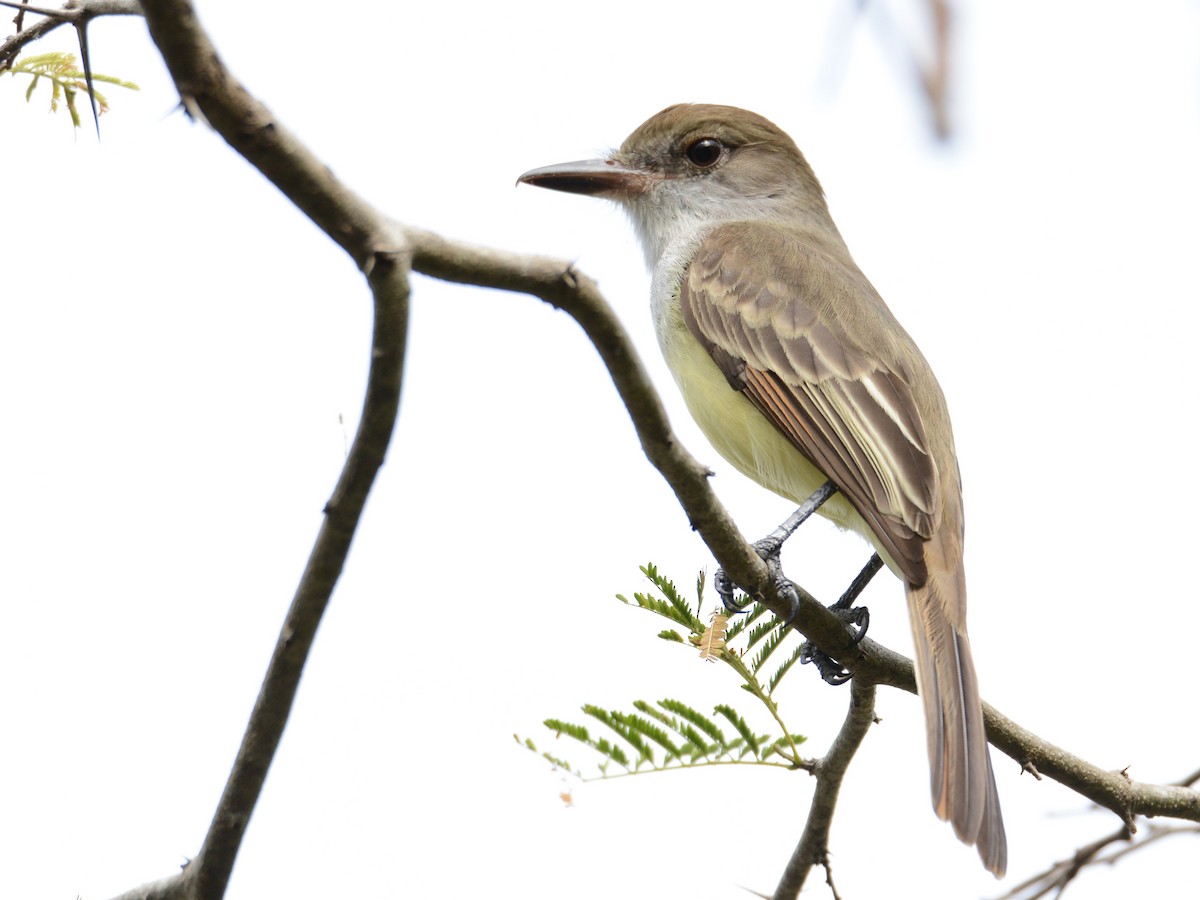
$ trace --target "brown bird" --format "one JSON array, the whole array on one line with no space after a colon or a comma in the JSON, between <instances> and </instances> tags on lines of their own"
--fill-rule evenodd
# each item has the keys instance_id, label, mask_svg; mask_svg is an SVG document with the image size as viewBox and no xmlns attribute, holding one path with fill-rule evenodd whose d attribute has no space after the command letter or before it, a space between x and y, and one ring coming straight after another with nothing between
<instances>
[{"instance_id":1,"label":"brown bird","mask_svg":"<svg viewBox=\"0 0 1200 900\"><path fill-rule=\"evenodd\" d=\"M822 188L794 142L768 119L738 108L710 105L675 105L648 119L607 159L561 164L527 172L521 182L615 200L631 215L653 274L651 305L659 343L691 413L713 445L732 465L763 486L799 504L829 479L839 491L820 508L821 514L867 538L906 585L919 690L924 706L934 808L964 842L975 845L986 868L1000 877L1006 868L1006 835L984 731L977 679L967 635L961 487L950 419L941 389L924 357L854 262L828 211Z\"/></svg>"}]
</instances>

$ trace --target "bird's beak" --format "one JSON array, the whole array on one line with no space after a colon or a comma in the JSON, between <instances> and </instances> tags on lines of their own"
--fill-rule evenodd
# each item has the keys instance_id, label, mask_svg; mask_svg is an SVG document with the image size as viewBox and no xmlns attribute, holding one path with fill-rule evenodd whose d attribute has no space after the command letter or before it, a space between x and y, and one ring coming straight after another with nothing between
<instances>
[{"instance_id":1,"label":"bird's beak","mask_svg":"<svg viewBox=\"0 0 1200 900\"><path fill-rule=\"evenodd\" d=\"M596 159L556 164L528 171L519 178L517 182L566 192L619 199L641 194L661 177L649 170L622 165L614 160Z\"/></svg>"}]
</instances>

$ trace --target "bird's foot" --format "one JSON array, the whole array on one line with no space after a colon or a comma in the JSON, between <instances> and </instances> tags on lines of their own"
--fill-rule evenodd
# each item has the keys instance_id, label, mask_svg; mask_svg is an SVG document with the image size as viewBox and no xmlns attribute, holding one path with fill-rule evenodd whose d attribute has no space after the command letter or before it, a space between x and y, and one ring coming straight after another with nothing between
<instances>
[{"instance_id":1,"label":"bird's foot","mask_svg":"<svg viewBox=\"0 0 1200 900\"><path fill-rule=\"evenodd\" d=\"M830 656L822 651L809 641L805 641L801 648L799 660L801 664L813 664L825 682L832 685L844 684L851 679L852 674ZM846 609L840 608L836 603L827 608L851 628L850 648L857 645L866 634L869 624L869 609L864 606Z\"/></svg>"},{"instance_id":2,"label":"bird's foot","mask_svg":"<svg viewBox=\"0 0 1200 900\"><path fill-rule=\"evenodd\" d=\"M882 566L882 560L876 552L837 601L827 608L851 628L850 648L856 645L865 637L869 624L869 609L864 606L853 606L854 601ZM832 685L844 684L852 677L851 673L833 659L810 642L802 644L800 659L801 664L813 663L823 680Z\"/></svg>"},{"instance_id":3,"label":"bird's foot","mask_svg":"<svg viewBox=\"0 0 1200 900\"><path fill-rule=\"evenodd\" d=\"M794 513L769 535L752 545L757 554L767 563L771 577L779 594L787 601L790 609L786 621L789 626L799 611L799 596L792 583L783 574L779 557L783 544L792 533L838 490L832 481L827 481L812 494ZM735 614L745 611L744 605L736 604L733 599L736 586L721 568L714 574L714 585L725 609Z\"/></svg>"},{"instance_id":4,"label":"bird's foot","mask_svg":"<svg viewBox=\"0 0 1200 900\"><path fill-rule=\"evenodd\" d=\"M790 611L785 620L790 625L799 610L799 595L792 583L785 575L779 558L782 542L768 537L754 543L752 547L767 565L776 593L784 599ZM734 599L734 594L737 587L723 569L718 569L714 575L714 586L726 610L734 614L745 612L747 603L738 604Z\"/></svg>"}]
</instances>

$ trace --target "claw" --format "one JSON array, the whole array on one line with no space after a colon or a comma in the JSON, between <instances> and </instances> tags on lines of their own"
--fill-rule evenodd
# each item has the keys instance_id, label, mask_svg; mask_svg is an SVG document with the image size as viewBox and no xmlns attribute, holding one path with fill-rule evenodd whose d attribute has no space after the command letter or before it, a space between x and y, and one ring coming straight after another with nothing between
<instances>
[{"instance_id":1,"label":"claw","mask_svg":"<svg viewBox=\"0 0 1200 900\"><path fill-rule=\"evenodd\" d=\"M869 620L870 616L868 608L864 606L855 608L850 611L853 615L848 618L848 623L854 625L857 629L851 639L851 646L854 646L861 642L866 635L869 625Z\"/></svg>"},{"instance_id":2,"label":"claw","mask_svg":"<svg viewBox=\"0 0 1200 900\"><path fill-rule=\"evenodd\" d=\"M726 574L723 569L719 569L714 573L713 580L714 587L723 606L727 611L734 615L746 612L746 608L735 603L734 599L735 585Z\"/></svg>"},{"instance_id":3,"label":"claw","mask_svg":"<svg viewBox=\"0 0 1200 900\"><path fill-rule=\"evenodd\" d=\"M826 654L821 651L809 642L805 642L802 646L799 660L801 664L813 664L825 682L834 686L844 684L852 678L852 673L842 667Z\"/></svg>"},{"instance_id":4,"label":"claw","mask_svg":"<svg viewBox=\"0 0 1200 900\"><path fill-rule=\"evenodd\" d=\"M838 490L832 481L826 481L786 520L768 536L756 542L752 545L757 554L767 563L780 594L787 599L791 611L785 621L789 626L799 612L799 597L792 584L782 573L779 557L783 544L792 533L827 501ZM714 586L725 609L734 614L746 611L743 607L732 602L735 586L721 568L714 575Z\"/></svg>"},{"instance_id":5,"label":"claw","mask_svg":"<svg viewBox=\"0 0 1200 900\"><path fill-rule=\"evenodd\" d=\"M849 646L855 646L865 637L869 624L869 610L866 606L852 607L853 603L882 566L882 561L878 554L874 554L837 601L828 609L854 629ZM852 677L851 673L809 642L805 642L801 650L800 660L802 664L811 663L815 665L823 680L832 685L844 684Z\"/></svg>"}]
</instances>

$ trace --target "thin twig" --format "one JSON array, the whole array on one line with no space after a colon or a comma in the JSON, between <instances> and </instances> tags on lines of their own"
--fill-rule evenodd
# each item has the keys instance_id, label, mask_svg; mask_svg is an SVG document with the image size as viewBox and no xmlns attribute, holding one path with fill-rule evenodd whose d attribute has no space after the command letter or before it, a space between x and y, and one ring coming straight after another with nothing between
<instances>
[{"instance_id":1,"label":"thin twig","mask_svg":"<svg viewBox=\"0 0 1200 900\"><path fill-rule=\"evenodd\" d=\"M951 11L948 0L928 0L931 23L932 45L932 59L922 63L914 50L914 63L921 86L927 101L935 135L940 140L947 140L951 133L948 98L950 82L950 46Z\"/></svg>"},{"instance_id":2,"label":"thin twig","mask_svg":"<svg viewBox=\"0 0 1200 900\"><path fill-rule=\"evenodd\" d=\"M999 897L998 900L1038 900L1049 895L1060 896L1068 885L1086 868L1101 865L1112 865L1129 854L1137 852L1165 838L1181 834L1200 834L1200 826L1190 825L1178 825L1172 826L1152 825L1143 832L1141 837L1136 837L1123 827L1078 849L1069 857L1054 863L1042 871L1030 877ZM1126 842L1126 846L1120 847L1105 855L1101 853L1112 844Z\"/></svg>"}]
</instances>

